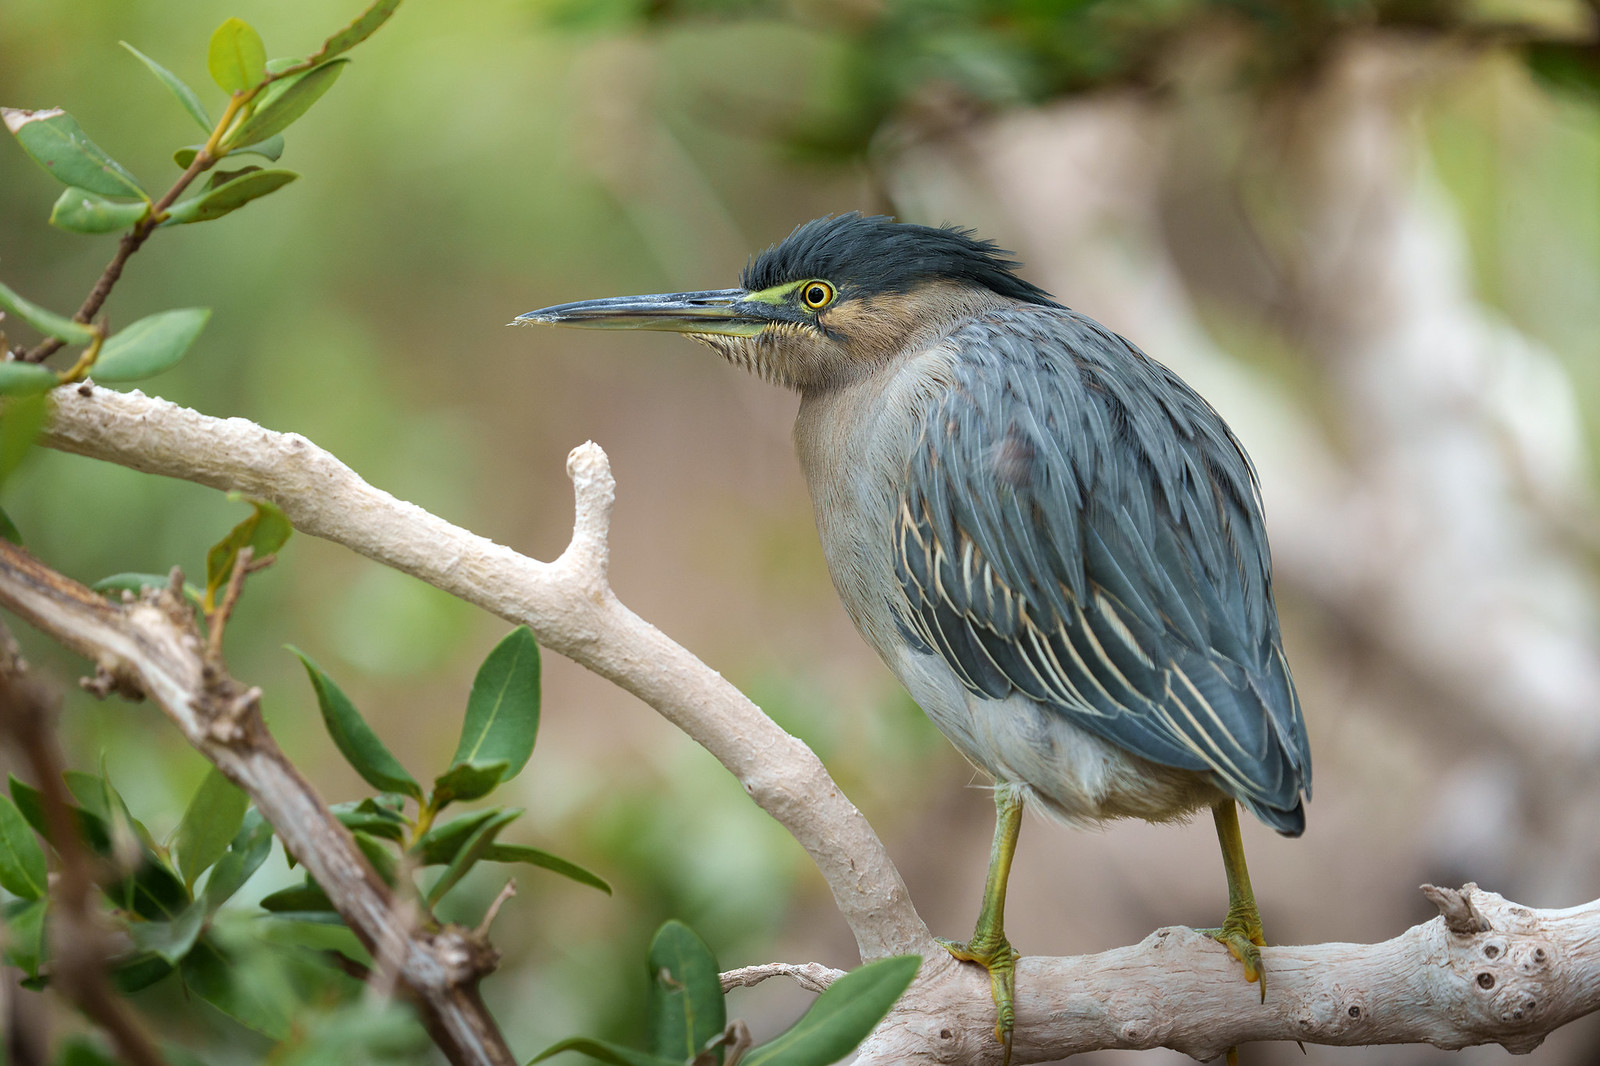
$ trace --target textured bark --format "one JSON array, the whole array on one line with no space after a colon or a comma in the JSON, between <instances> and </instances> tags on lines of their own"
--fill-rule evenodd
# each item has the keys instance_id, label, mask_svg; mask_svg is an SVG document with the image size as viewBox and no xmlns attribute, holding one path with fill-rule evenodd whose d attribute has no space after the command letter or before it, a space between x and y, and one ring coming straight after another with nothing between
<instances>
[{"instance_id":1,"label":"textured bark","mask_svg":"<svg viewBox=\"0 0 1600 1066\"><path fill-rule=\"evenodd\" d=\"M1205 1061L1220 1055L1231 1045L1271 1040L1337 1045L1424 1043L1447 1049L1497 1042L1513 1053L1527 1053L1558 1026L1600 1008L1600 901L1565 910L1532 910L1470 885L1460 890L1433 890L1452 914L1475 909L1490 925L1484 932L1454 933L1443 915L1380 944L1327 944L1262 950L1270 987L1264 1004L1224 948L1186 927L1159 930L1137 945L1089 956L1021 959L1017 973L1017 1021L1014 1063L1041 1061L1101 1049L1172 1048ZM919 982L862 1049L857 1063L999 1063L986 977L973 967L951 965L947 959L935 959Z\"/></svg>"},{"instance_id":2,"label":"textured bark","mask_svg":"<svg viewBox=\"0 0 1600 1066\"><path fill-rule=\"evenodd\" d=\"M180 590L169 589L117 604L58 574L8 542L0 541L0 605L96 664L96 676L87 686L103 695L115 691L156 701L194 746L251 797L284 846L315 877L346 922L375 956L393 958L396 971L418 1004L422 1019L453 1066L514 1066L516 1061L478 995L478 980L493 969L498 957L482 938L453 925L431 932L413 926L414 908L396 898L357 849L354 839L267 733L259 711L260 690L239 685L206 652Z\"/></svg>"}]
</instances>

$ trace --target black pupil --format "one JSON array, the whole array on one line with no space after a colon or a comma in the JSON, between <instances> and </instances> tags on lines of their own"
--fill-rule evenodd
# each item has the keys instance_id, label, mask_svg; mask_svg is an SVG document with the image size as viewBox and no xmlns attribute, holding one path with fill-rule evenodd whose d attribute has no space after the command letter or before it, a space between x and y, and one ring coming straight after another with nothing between
<instances>
[{"instance_id":1,"label":"black pupil","mask_svg":"<svg viewBox=\"0 0 1600 1066\"><path fill-rule=\"evenodd\" d=\"M825 289L820 286L810 286L806 292L806 298L808 303L815 305L823 303L826 299L827 294Z\"/></svg>"}]
</instances>

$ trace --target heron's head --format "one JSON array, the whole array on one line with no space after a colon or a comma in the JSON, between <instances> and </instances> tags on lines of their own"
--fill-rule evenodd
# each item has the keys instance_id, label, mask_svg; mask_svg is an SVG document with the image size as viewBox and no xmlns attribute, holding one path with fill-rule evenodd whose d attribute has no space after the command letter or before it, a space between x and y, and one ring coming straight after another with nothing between
<instances>
[{"instance_id":1,"label":"heron's head","mask_svg":"<svg viewBox=\"0 0 1600 1066\"><path fill-rule=\"evenodd\" d=\"M715 349L728 360L778 384L800 389L824 388L847 380L913 346L932 342L958 320L982 308L1016 302L1052 304L1049 294L1019 277L1008 253L964 230L897 223L886 217L852 213L818 219L799 226L782 242L753 257L744 270L740 288L593 300L559 305L521 315L515 321L605 329L645 329L681 332Z\"/></svg>"}]
</instances>

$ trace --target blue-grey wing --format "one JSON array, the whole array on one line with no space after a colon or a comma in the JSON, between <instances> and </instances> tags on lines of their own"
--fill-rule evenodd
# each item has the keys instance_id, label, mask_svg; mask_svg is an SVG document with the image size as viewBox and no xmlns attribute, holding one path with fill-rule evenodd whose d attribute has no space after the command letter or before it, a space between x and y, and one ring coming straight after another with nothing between
<instances>
[{"instance_id":1,"label":"blue-grey wing","mask_svg":"<svg viewBox=\"0 0 1600 1066\"><path fill-rule=\"evenodd\" d=\"M1090 319L1052 308L998 313L965 326L950 339L958 348L953 381L930 411L906 472L894 534L897 572L909 605L907 628L950 664L970 691L1000 700L1017 691L1064 714L1075 724L1152 762L1206 773L1273 828L1291 834L1303 830L1302 790L1309 795L1311 766L1304 723L1282 647L1271 591L1270 562L1253 468L1221 418L1175 375Z\"/></svg>"}]
</instances>

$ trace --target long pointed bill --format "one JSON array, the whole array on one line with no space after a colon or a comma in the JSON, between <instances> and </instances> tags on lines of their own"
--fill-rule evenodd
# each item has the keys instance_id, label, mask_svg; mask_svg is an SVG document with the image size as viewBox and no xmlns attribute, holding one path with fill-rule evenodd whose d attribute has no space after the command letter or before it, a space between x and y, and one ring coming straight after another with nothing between
<instances>
[{"instance_id":1,"label":"long pointed bill","mask_svg":"<svg viewBox=\"0 0 1600 1066\"><path fill-rule=\"evenodd\" d=\"M551 324L594 329L637 329L750 337L759 334L774 322L770 305L749 299L751 294L742 288L710 291L608 298L557 305L518 316L514 322L528 324Z\"/></svg>"}]
</instances>

